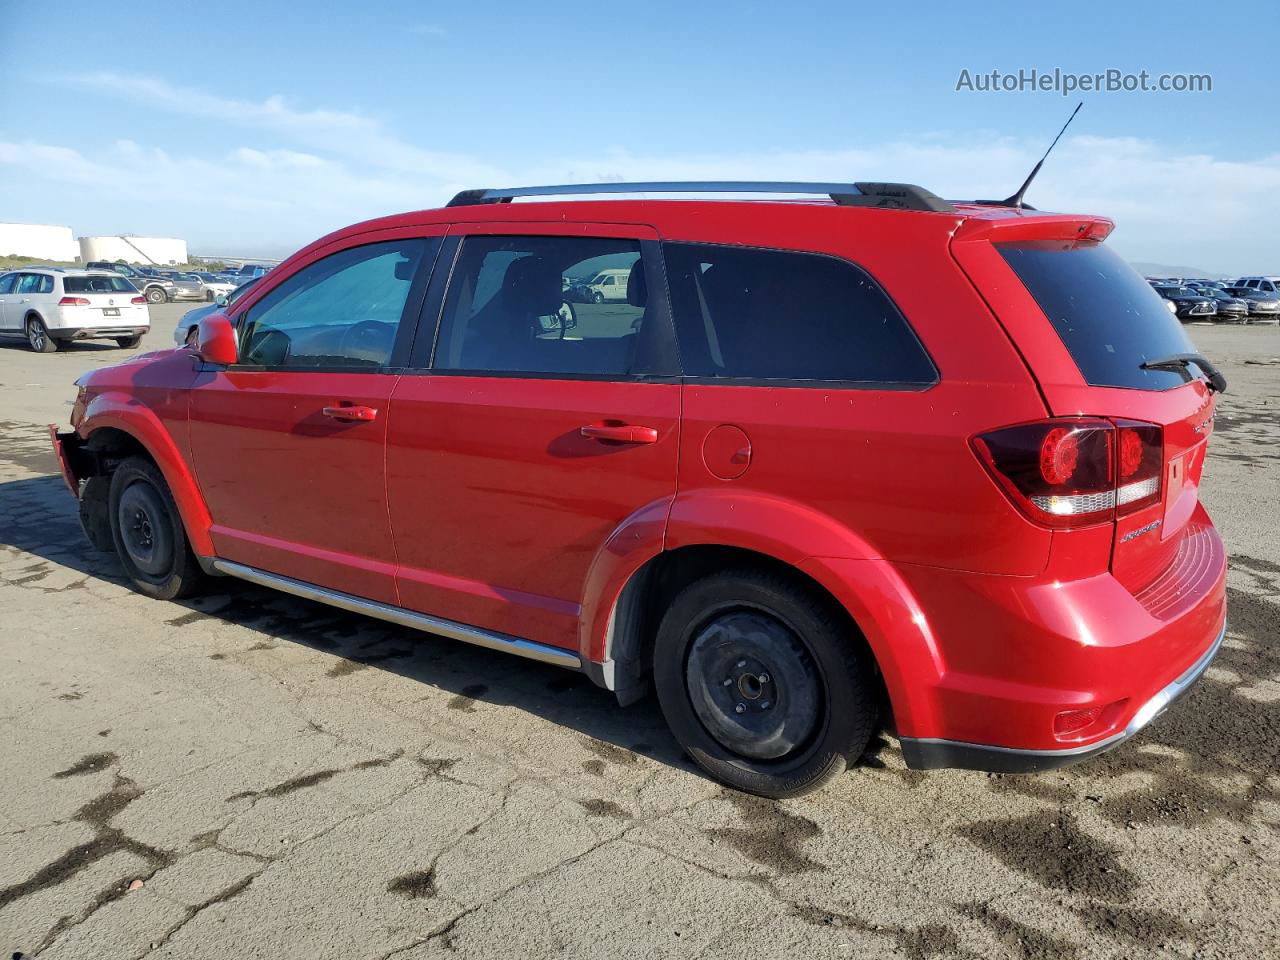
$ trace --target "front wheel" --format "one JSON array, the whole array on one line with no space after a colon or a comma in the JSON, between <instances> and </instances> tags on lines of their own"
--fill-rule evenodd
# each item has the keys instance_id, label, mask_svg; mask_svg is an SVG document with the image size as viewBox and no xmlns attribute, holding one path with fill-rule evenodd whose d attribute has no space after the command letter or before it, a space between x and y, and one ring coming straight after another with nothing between
<instances>
[{"instance_id":1,"label":"front wheel","mask_svg":"<svg viewBox=\"0 0 1280 960\"><path fill-rule=\"evenodd\" d=\"M163 289L156 287L152 287L147 289L145 296L147 300L150 304L158 304L166 302L167 297Z\"/></svg>"},{"instance_id":2,"label":"front wheel","mask_svg":"<svg viewBox=\"0 0 1280 960\"><path fill-rule=\"evenodd\" d=\"M158 599L171 599L191 595L198 587L201 571L189 545L181 519L167 484L159 470L149 459L133 457L121 462L112 476L108 502L112 539L125 571L139 592Z\"/></svg>"},{"instance_id":3,"label":"front wheel","mask_svg":"<svg viewBox=\"0 0 1280 960\"><path fill-rule=\"evenodd\" d=\"M125 349L131 349L136 347L142 342L142 334L131 336L113 338L118 346Z\"/></svg>"},{"instance_id":4,"label":"front wheel","mask_svg":"<svg viewBox=\"0 0 1280 960\"><path fill-rule=\"evenodd\" d=\"M600 304L604 301L604 297L603 293L599 291L595 291L592 296L592 302L596 304Z\"/></svg>"},{"instance_id":5,"label":"front wheel","mask_svg":"<svg viewBox=\"0 0 1280 960\"><path fill-rule=\"evenodd\" d=\"M206 290L205 298L206 302L212 303L215 299L215 293L211 290Z\"/></svg>"},{"instance_id":6,"label":"front wheel","mask_svg":"<svg viewBox=\"0 0 1280 960\"><path fill-rule=\"evenodd\" d=\"M863 753L874 729L878 708L871 665L847 620L827 599L784 577L751 569L717 574L690 584L674 599L659 627L654 654L654 680L662 710L677 740L695 762L714 777L739 790L771 798L793 797L815 790L847 768Z\"/></svg>"},{"instance_id":7,"label":"front wheel","mask_svg":"<svg viewBox=\"0 0 1280 960\"><path fill-rule=\"evenodd\" d=\"M26 334L29 345L32 350L39 353L49 353L56 352L58 348L57 342L49 333L43 321L36 317L30 317L26 325Z\"/></svg>"}]
</instances>

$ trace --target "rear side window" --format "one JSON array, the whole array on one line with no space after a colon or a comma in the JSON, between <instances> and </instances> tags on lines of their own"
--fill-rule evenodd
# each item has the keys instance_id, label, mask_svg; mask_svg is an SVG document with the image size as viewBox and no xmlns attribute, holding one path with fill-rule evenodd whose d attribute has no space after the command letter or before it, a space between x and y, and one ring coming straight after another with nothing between
<instances>
[{"instance_id":1,"label":"rear side window","mask_svg":"<svg viewBox=\"0 0 1280 960\"><path fill-rule=\"evenodd\" d=\"M640 332L646 316L647 292L639 241L631 239L545 236L473 236L465 239L451 278L435 350L434 369L602 377L620 377L632 374Z\"/></svg>"},{"instance_id":2,"label":"rear side window","mask_svg":"<svg viewBox=\"0 0 1280 960\"><path fill-rule=\"evenodd\" d=\"M15 290L16 293L46 294L53 292L53 280L52 276L40 274L21 274Z\"/></svg>"},{"instance_id":3,"label":"rear side window","mask_svg":"<svg viewBox=\"0 0 1280 960\"><path fill-rule=\"evenodd\" d=\"M925 386L937 381L936 370L901 313L876 282L851 262L828 256L775 250L701 244L667 243L663 247L684 373L690 377L745 380L841 382Z\"/></svg>"},{"instance_id":4,"label":"rear side window","mask_svg":"<svg viewBox=\"0 0 1280 960\"><path fill-rule=\"evenodd\" d=\"M1196 350L1183 329L1161 298L1128 264L1101 243L1066 244L1059 242L1026 244L1003 244L996 247L1042 309L1089 385L1154 390L1163 390L1183 384L1184 378L1178 371L1142 369L1142 363Z\"/></svg>"},{"instance_id":5,"label":"rear side window","mask_svg":"<svg viewBox=\"0 0 1280 960\"><path fill-rule=\"evenodd\" d=\"M102 276L68 276L63 279L64 292L69 293L109 293L113 292L130 293L137 292L135 287L125 277L118 275Z\"/></svg>"}]
</instances>

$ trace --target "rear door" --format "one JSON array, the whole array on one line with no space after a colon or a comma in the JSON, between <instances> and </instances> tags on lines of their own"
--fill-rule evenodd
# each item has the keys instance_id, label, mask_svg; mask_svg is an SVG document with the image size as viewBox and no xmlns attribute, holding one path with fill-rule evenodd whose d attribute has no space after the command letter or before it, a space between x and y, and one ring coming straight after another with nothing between
<instances>
[{"instance_id":1,"label":"rear door","mask_svg":"<svg viewBox=\"0 0 1280 960\"><path fill-rule=\"evenodd\" d=\"M413 367L400 380L391 401L386 485L399 567L398 587L403 606L546 644L575 648L587 572L618 530L632 522L625 549L660 549L667 506L675 492L680 396L664 295L648 297L645 277L659 277L655 231L645 227L598 224L489 223L453 227L449 243L457 245L448 288L432 286L440 321L435 343L419 337ZM636 266L630 297L614 301L564 304L565 277L592 276L603 268Z\"/></svg>"},{"instance_id":2,"label":"rear door","mask_svg":"<svg viewBox=\"0 0 1280 960\"><path fill-rule=\"evenodd\" d=\"M190 440L197 479L213 519L212 536L218 557L384 603L395 603L394 556L386 508L384 456L389 402L398 367L407 358L425 288L442 237L415 231L384 231L318 252L247 297L235 316L240 335L240 362L232 367L202 369L190 391Z\"/></svg>"},{"instance_id":3,"label":"rear door","mask_svg":"<svg viewBox=\"0 0 1280 960\"><path fill-rule=\"evenodd\" d=\"M956 253L982 289L998 289L997 313L1032 367L1053 416L1103 416L1118 424L1118 519L1114 526L1110 563L1112 574L1135 593L1150 585L1177 559L1180 549L1195 550L1208 516L1196 509L1207 440L1212 431L1215 401L1200 369L1145 369L1143 364L1197 351L1186 331L1141 277L1101 241L1063 238L1058 225L1050 236L1025 235L1002 242L997 231L991 243L955 243ZM1129 483L1125 472L1138 469L1138 448L1125 434L1125 421L1159 425L1162 447L1158 455L1158 494L1147 489L1152 481ZM1072 235L1088 234L1091 224L1071 224ZM1129 510L1125 504L1148 502L1149 506Z\"/></svg>"}]
</instances>

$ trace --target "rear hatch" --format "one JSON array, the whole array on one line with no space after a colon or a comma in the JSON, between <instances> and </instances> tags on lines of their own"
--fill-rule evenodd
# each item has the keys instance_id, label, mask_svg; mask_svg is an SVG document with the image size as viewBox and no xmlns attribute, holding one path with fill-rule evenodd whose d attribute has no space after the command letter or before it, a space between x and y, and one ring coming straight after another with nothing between
<instances>
[{"instance_id":1,"label":"rear hatch","mask_svg":"<svg viewBox=\"0 0 1280 960\"><path fill-rule=\"evenodd\" d=\"M987 229L981 242L953 244L959 259L987 297L1035 374L1052 417L1101 417L1115 424L1117 491L1110 561L1111 573L1135 594L1157 593L1146 598L1166 613L1179 599L1162 591L1177 593L1196 573L1194 566L1210 566L1216 542L1204 521L1196 521L1197 496L1216 407L1207 365L1181 361L1153 369L1150 364L1198 352L1184 329L1152 287L1100 239L1111 230L1108 220L1044 217L1038 228L1034 219L1004 231Z\"/></svg>"},{"instance_id":2,"label":"rear hatch","mask_svg":"<svg viewBox=\"0 0 1280 960\"><path fill-rule=\"evenodd\" d=\"M144 299L139 303L132 302L142 296L134 285L126 277L113 273L65 276L63 280L63 306L78 308L77 323L86 326L134 326L146 323L149 317Z\"/></svg>"}]
</instances>

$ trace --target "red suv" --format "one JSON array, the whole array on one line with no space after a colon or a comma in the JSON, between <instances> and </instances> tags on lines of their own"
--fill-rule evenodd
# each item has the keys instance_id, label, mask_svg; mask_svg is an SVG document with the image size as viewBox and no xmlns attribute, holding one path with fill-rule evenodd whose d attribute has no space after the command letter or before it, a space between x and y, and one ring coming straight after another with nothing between
<instances>
[{"instance_id":1,"label":"red suv","mask_svg":"<svg viewBox=\"0 0 1280 960\"><path fill-rule=\"evenodd\" d=\"M1156 293L1105 245L1111 221L1000 205L948 202L909 184L600 184L462 193L446 208L384 218L337 231L293 255L227 311L201 320L198 347L153 353L83 376L69 432L53 436L90 541L117 553L139 591L163 599L189 594L204 574L229 575L410 627L582 671L627 704L653 686L677 740L706 771L740 789L780 798L813 789L858 759L879 722L896 731L908 766L1035 772L1078 761L1131 737L1200 676L1223 641L1225 549L1197 495L1221 376L1195 349ZM639 192L821 193L820 199L610 199L509 203L513 197Z\"/></svg>"}]
</instances>

